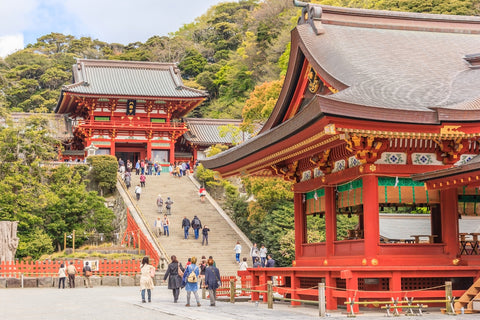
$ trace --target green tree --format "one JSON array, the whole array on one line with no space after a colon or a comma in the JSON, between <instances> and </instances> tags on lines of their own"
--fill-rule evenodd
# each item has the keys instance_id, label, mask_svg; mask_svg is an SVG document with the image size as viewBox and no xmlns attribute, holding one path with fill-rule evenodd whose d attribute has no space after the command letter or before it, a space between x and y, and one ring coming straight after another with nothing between
<instances>
[{"instance_id":1,"label":"green tree","mask_svg":"<svg viewBox=\"0 0 480 320\"><path fill-rule=\"evenodd\" d=\"M91 156L87 158L87 162L92 166L91 174L92 174L93 181L97 183L100 190L100 193L103 197L103 194L109 193L115 190L117 177L118 165L117 161L115 157L110 155L101 155L97 156Z\"/></svg>"},{"instance_id":2,"label":"green tree","mask_svg":"<svg viewBox=\"0 0 480 320\"><path fill-rule=\"evenodd\" d=\"M203 71L207 62L206 58L203 57L197 50L193 49L187 49L185 55L182 60L178 65L182 72L182 76L188 79L189 78L195 77Z\"/></svg>"}]
</instances>

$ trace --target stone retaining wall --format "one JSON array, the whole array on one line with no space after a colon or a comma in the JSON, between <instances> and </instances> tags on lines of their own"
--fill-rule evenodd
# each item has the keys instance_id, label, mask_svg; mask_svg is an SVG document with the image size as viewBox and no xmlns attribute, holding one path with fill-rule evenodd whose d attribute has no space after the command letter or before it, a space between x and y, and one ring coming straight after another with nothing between
<instances>
[{"instance_id":1,"label":"stone retaining wall","mask_svg":"<svg viewBox=\"0 0 480 320\"><path fill-rule=\"evenodd\" d=\"M0 289L11 288L22 288L22 280L23 282L23 288L32 288L36 287L41 288L47 288L58 287L59 277L41 277L37 278L33 277L23 277L23 279L19 278L0 278ZM133 276L127 276L123 275L117 276L91 276L90 279L92 286L140 286L140 274ZM85 280L83 276L75 276L75 283L76 287L85 287ZM156 273L154 280L155 285L158 286L162 284L163 277L164 273ZM66 289L68 286L68 278L66 278L65 285Z\"/></svg>"}]
</instances>

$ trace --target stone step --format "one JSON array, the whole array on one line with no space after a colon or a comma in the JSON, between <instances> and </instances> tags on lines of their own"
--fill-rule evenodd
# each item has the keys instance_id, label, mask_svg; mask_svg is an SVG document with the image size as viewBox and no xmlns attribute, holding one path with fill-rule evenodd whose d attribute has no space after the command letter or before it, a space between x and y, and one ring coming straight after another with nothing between
<instances>
[{"instance_id":1,"label":"stone step","mask_svg":"<svg viewBox=\"0 0 480 320\"><path fill-rule=\"evenodd\" d=\"M238 240L242 246L241 258L246 257L250 263L249 253L250 248L220 214L209 201L201 202L198 194L198 190L194 183L188 177L176 178L165 173L159 176L146 176L146 187L142 189L142 193L137 205L145 216L150 228L153 229L154 222L158 216L163 216L157 212L156 199L160 193L165 202L168 196L174 201L172 208L172 214L168 216L170 223L170 237L162 235L157 238L166 251L168 256L176 255L178 260L184 265L188 258L195 255L199 261L202 256L213 256L222 275L235 275L239 265L235 262L235 255L234 248ZM203 225L208 225L210 229L208 246L202 246L202 237L201 232L198 240L193 238L193 229L189 229L190 238L185 240L181 224L184 216L191 220L195 214L199 217ZM139 176L132 175L132 187L128 190L134 197L134 186L139 184Z\"/></svg>"}]
</instances>

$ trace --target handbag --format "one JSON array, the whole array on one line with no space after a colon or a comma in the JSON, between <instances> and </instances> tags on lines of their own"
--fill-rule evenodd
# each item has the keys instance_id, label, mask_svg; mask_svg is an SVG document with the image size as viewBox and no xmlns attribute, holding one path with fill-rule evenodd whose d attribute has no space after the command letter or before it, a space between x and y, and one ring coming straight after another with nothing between
<instances>
[{"instance_id":1,"label":"handbag","mask_svg":"<svg viewBox=\"0 0 480 320\"><path fill-rule=\"evenodd\" d=\"M179 263L177 266L177 272L180 277L183 277L184 273L181 269Z\"/></svg>"},{"instance_id":2,"label":"handbag","mask_svg":"<svg viewBox=\"0 0 480 320\"><path fill-rule=\"evenodd\" d=\"M152 266L150 269L150 275L153 279L155 276L155 268Z\"/></svg>"},{"instance_id":3,"label":"handbag","mask_svg":"<svg viewBox=\"0 0 480 320\"><path fill-rule=\"evenodd\" d=\"M92 275L92 271L87 270L86 272L85 270L85 276L89 277L90 276Z\"/></svg>"},{"instance_id":4,"label":"handbag","mask_svg":"<svg viewBox=\"0 0 480 320\"><path fill-rule=\"evenodd\" d=\"M218 279L218 278L215 274L217 281L217 286L220 287L221 287L222 284L220 279Z\"/></svg>"}]
</instances>

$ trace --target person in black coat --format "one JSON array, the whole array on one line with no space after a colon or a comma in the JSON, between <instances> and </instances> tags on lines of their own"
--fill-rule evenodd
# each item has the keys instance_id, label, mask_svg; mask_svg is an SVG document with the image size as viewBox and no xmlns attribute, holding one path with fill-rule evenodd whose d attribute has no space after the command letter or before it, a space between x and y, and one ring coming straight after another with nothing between
<instances>
[{"instance_id":1,"label":"person in black coat","mask_svg":"<svg viewBox=\"0 0 480 320\"><path fill-rule=\"evenodd\" d=\"M184 218L182 221L182 226L184 230L184 239L188 239L190 226L191 226L190 221L185 215Z\"/></svg>"},{"instance_id":2,"label":"person in black coat","mask_svg":"<svg viewBox=\"0 0 480 320\"><path fill-rule=\"evenodd\" d=\"M205 225L202 230L203 239L202 240L202 247L205 243L205 245L208 245L208 233L210 230L207 225Z\"/></svg>"},{"instance_id":3,"label":"person in black coat","mask_svg":"<svg viewBox=\"0 0 480 320\"><path fill-rule=\"evenodd\" d=\"M174 299L174 303L177 303L180 291L182 284L182 277L185 270L182 266L178 261L175 255L171 255L171 263L168 265L167 270L164 276L164 282L168 278L168 289L172 289ZM183 274L179 274L179 270L181 273Z\"/></svg>"},{"instance_id":4,"label":"person in black coat","mask_svg":"<svg viewBox=\"0 0 480 320\"><path fill-rule=\"evenodd\" d=\"M216 296L216 291L221 283L219 269L214 266L214 260L209 258L207 262L208 266L205 271L205 286L208 290L209 292L210 302L210 306L215 306Z\"/></svg>"}]
</instances>

